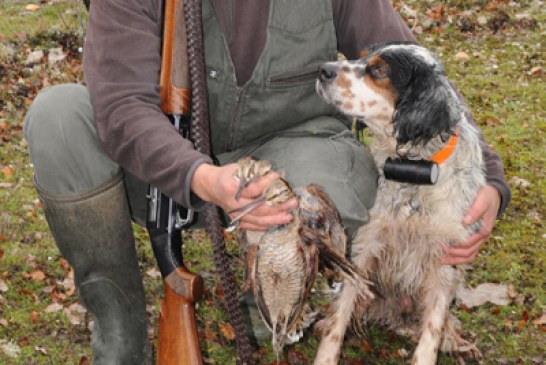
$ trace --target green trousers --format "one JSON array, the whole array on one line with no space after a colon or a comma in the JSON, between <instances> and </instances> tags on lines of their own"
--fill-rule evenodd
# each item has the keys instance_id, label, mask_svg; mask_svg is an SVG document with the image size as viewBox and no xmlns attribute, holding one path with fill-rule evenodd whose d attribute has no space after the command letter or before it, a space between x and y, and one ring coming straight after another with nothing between
<instances>
[{"instance_id":1,"label":"green trousers","mask_svg":"<svg viewBox=\"0 0 546 365\"><path fill-rule=\"evenodd\" d=\"M343 124L334 118L322 117L307 122L296 127L254 142L238 150L216 156L221 164L235 162L241 157L249 155L257 159L271 160L275 169L283 171L287 180L295 187L316 183L324 187L338 210L343 224L351 237L359 226L368 221L368 210L372 205L375 197L377 174L373 161L370 155ZM87 90L83 85L68 84L49 88L41 92L28 111L24 128L24 133L29 145L31 158L35 169L35 182L40 189L53 194L62 195L80 194L93 189L118 175L123 169L108 157L98 141L92 108ZM123 174L132 217L140 226L145 223L147 185L128 173Z\"/></svg>"}]
</instances>

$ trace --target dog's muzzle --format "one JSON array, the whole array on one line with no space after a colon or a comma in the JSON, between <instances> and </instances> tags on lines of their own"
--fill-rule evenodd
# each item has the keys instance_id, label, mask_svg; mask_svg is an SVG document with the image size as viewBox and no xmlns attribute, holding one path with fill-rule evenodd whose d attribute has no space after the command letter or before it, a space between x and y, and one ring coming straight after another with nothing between
<instances>
[{"instance_id":1,"label":"dog's muzzle","mask_svg":"<svg viewBox=\"0 0 546 365\"><path fill-rule=\"evenodd\" d=\"M324 83L328 83L333 81L337 78L338 74L338 69L337 65L329 63L324 63L326 64L322 64L319 68L319 78L320 82Z\"/></svg>"}]
</instances>

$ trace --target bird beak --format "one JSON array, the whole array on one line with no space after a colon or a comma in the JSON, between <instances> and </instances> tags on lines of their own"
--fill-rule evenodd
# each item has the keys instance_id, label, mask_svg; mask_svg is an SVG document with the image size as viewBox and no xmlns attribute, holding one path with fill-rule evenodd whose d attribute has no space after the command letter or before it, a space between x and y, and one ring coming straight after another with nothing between
<instances>
[{"instance_id":1,"label":"bird beak","mask_svg":"<svg viewBox=\"0 0 546 365\"><path fill-rule=\"evenodd\" d=\"M231 225L233 225L237 223L242 217L256 209L267 202L267 198L263 197L259 197L254 201L248 204L241 207L230 210L228 213L240 212L241 213L234 218L233 218L230 224Z\"/></svg>"},{"instance_id":2,"label":"bird beak","mask_svg":"<svg viewBox=\"0 0 546 365\"><path fill-rule=\"evenodd\" d=\"M242 191L248 186L252 183L260 178L262 176L254 175L253 177L249 178L241 177L239 181L239 185L235 195L235 200L239 200L241 196Z\"/></svg>"},{"instance_id":3,"label":"bird beak","mask_svg":"<svg viewBox=\"0 0 546 365\"><path fill-rule=\"evenodd\" d=\"M240 178L239 185L235 195L235 199L237 202L240 198L242 191L250 184L252 179L250 179Z\"/></svg>"}]
</instances>

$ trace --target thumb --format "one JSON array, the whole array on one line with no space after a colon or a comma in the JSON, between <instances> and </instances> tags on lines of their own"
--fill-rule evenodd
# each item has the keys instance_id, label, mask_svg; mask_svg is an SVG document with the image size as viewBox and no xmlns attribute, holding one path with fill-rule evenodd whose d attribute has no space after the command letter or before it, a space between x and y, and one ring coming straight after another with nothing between
<instances>
[{"instance_id":1,"label":"thumb","mask_svg":"<svg viewBox=\"0 0 546 365\"><path fill-rule=\"evenodd\" d=\"M470 225L474 223L484 215L486 211L488 206L486 196L485 194L482 194L482 190L480 190L470 208L467 210L463 219L463 223L466 225Z\"/></svg>"}]
</instances>

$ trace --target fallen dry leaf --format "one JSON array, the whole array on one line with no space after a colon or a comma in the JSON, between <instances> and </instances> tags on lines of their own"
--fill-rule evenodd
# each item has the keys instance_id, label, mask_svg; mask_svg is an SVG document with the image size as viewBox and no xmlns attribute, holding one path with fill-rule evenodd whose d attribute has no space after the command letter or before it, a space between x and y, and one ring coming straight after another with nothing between
<instances>
[{"instance_id":1,"label":"fallen dry leaf","mask_svg":"<svg viewBox=\"0 0 546 365\"><path fill-rule=\"evenodd\" d=\"M310 363L309 358L301 352L293 348L289 348L287 352L287 362L291 365L306 365Z\"/></svg>"},{"instance_id":2,"label":"fallen dry leaf","mask_svg":"<svg viewBox=\"0 0 546 365\"><path fill-rule=\"evenodd\" d=\"M454 59L463 61L467 61L471 58L470 57L466 52L461 51L457 53L456 53L454 57Z\"/></svg>"},{"instance_id":3,"label":"fallen dry leaf","mask_svg":"<svg viewBox=\"0 0 546 365\"><path fill-rule=\"evenodd\" d=\"M490 12L494 11L498 9L498 3L495 1L490 1L492 2L488 2L485 6L485 10L489 12Z\"/></svg>"},{"instance_id":4,"label":"fallen dry leaf","mask_svg":"<svg viewBox=\"0 0 546 365\"><path fill-rule=\"evenodd\" d=\"M45 347L41 346L35 346L34 350L44 355L47 355L47 351Z\"/></svg>"},{"instance_id":5,"label":"fallen dry leaf","mask_svg":"<svg viewBox=\"0 0 546 365\"><path fill-rule=\"evenodd\" d=\"M66 316L69 320L72 325L79 325L83 323L85 318L86 309L81 305L77 303L74 303L68 307L63 310Z\"/></svg>"},{"instance_id":6,"label":"fallen dry leaf","mask_svg":"<svg viewBox=\"0 0 546 365\"><path fill-rule=\"evenodd\" d=\"M40 270L37 269L28 274L23 274L24 277L30 279L35 282L41 282L45 280L46 276L44 272Z\"/></svg>"},{"instance_id":7,"label":"fallen dry leaf","mask_svg":"<svg viewBox=\"0 0 546 365\"><path fill-rule=\"evenodd\" d=\"M509 181L511 185L512 185L517 188L521 188L525 189L530 187L530 182L524 179L517 176L513 176Z\"/></svg>"},{"instance_id":8,"label":"fallen dry leaf","mask_svg":"<svg viewBox=\"0 0 546 365\"><path fill-rule=\"evenodd\" d=\"M233 341L235 338L235 332L233 327L228 323L219 323L218 326L222 336L228 340Z\"/></svg>"},{"instance_id":9,"label":"fallen dry leaf","mask_svg":"<svg viewBox=\"0 0 546 365\"><path fill-rule=\"evenodd\" d=\"M541 67L536 66L532 68L531 69L528 73L530 75L542 75L543 73L543 71Z\"/></svg>"},{"instance_id":10,"label":"fallen dry leaf","mask_svg":"<svg viewBox=\"0 0 546 365\"><path fill-rule=\"evenodd\" d=\"M523 329L528 321L529 317L529 315L527 311L523 311L522 315L522 319L518 322L517 328L520 332Z\"/></svg>"},{"instance_id":11,"label":"fallen dry leaf","mask_svg":"<svg viewBox=\"0 0 546 365\"><path fill-rule=\"evenodd\" d=\"M204 335L205 340L209 341L213 341L216 340L217 336L217 334L216 332L209 329L205 329L203 332L203 337Z\"/></svg>"},{"instance_id":12,"label":"fallen dry leaf","mask_svg":"<svg viewBox=\"0 0 546 365\"><path fill-rule=\"evenodd\" d=\"M462 305L467 308L470 308L482 305L488 302L498 305L508 305L511 301L509 294L508 286L499 284L487 283L478 285L476 288L467 288L462 285L458 287L456 294L458 305Z\"/></svg>"},{"instance_id":13,"label":"fallen dry leaf","mask_svg":"<svg viewBox=\"0 0 546 365\"><path fill-rule=\"evenodd\" d=\"M75 286L74 280L74 276L73 271L70 270L65 278L61 281L58 280L57 283L58 284L64 288L68 290L70 290L74 288Z\"/></svg>"},{"instance_id":14,"label":"fallen dry leaf","mask_svg":"<svg viewBox=\"0 0 546 365\"><path fill-rule=\"evenodd\" d=\"M36 11L40 9L40 6L36 4L30 4L25 7L25 8L27 11L31 11L32 12Z\"/></svg>"},{"instance_id":15,"label":"fallen dry leaf","mask_svg":"<svg viewBox=\"0 0 546 365\"><path fill-rule=\"evenodd\" d=\"M4 280L1 277L0 280L0 292L7 292L9 288L8 287Z\"/></svg>"},{"instance_id":16,"label":"fallen dry leaf","mask_svg":"<svg viewBox=\"0 0 546 365\"><path fill-rule=\"evenodd\" d=\"M497 119L492 117L487 117L485 121L485 125L494 127L501 126L502 124L502 122Z\"/></svg>"},{"instance_id":17,"label":"fallen dry leaf","mask_svg":"<svg viewBox=\"0 0 546 365\"><path fill-rule=\"evenodd\" d=\"M71 271L71 268L69 263L68 262L65 258L61 258L59 261L60 266L66 271Z\"/></svg>"},{"instance_id":18,"label":"fallen dry leaf","mask_svg":"<svg viewBox=\"0 0 546 365\"><path fill-rule=\"evenodd\" d=\"M36 323L39 319L40 317L40 313L36 311L33 311L31 315L30 319L32 323Z\"/></svg>"},{"instance_id":19,"label":"fallen dry leaf","mask_svg":"<svg viewBox=\"0 0 546 365\"><path fill-rule=\"evenodd\" d=\"M41 61L44 56L44 51L42 50L31 51L27 56L26 61L25 61L27 65L35 64L41 62Z\"/></svg>"},{"instance_id":20,"label":"fallen dry leaf","mask_svg":"<svg viewBox=\"0 0 546 365\"><path fill-rule=\"evenodd\" d=\"M63 305L55 302L51 304L44 309L44 312L49 313L57 312L62 310L63 309Z\"/></svg>"},{"instance_id":21,"label":"fallen dry leaf","mask_svg":"<svg viewBox=\"0 0 546 365\"><path fill-rule=\"evenodd\" d=\"M208 340L215 340L217 337L217 332L213 330L212 329L212 328L215 323L215 321L211 320L206 320L205 323L204 329L202 333L205 339Z\"/></svg>"},{"instance_id":22,"label":"fallen dry leaf","mask_svg":"<svg viewBox=\"0 0 546 365\"><path fill-rule=\"evenodd\" d=\"M3 174L5 178L11 178L13 175L13 168L8 165L4 165L6 166L3 166L1 170L0 170Z\"/></svg>"},{"instance_id":23,"label":"fallen dry leaf","mask_svg":"<svg viewBox=\"0 0 546 365\"><path fill-rule=\"evenodd\" d=\"M21 351L21 348L16 344L12 342L8 342L7 340L0 340L0 352L4 353L7 357L16 358L20 355Z\"/></svg>"},{"instance_id":24,"label":"fallen dry leaf","mask_svg":"<svg viewBox=\"0 0 546 365\"><path fill-rule=\"evenodd\" d=\"M395 350L394 355L394 356L400 358L405 358L409 356L410 355L409 351L403 348L402 348Z\"/></svg>"},{"instance_id":25,"label":"fallen dry leaf","mask_svg":"<svg viewBox=\"0 0 546 365\"><path fill-rule=\"evenodd\" d=\"M542 325L546 324L546 312L539 317L533 320L532 323L536 325Z\"/></svg>"},{"instance_id":26,"label":"fallen dry leaf","mask_svg":"<svg viewBox=\"0 0 546 365\"><path fill-rule=\"evenodd\" d=\"M157 268L153 267L146 271L146 275L147 275L153 278L157 278L161 277L161 273Z\"/></svg>"},{"instance_id":27,"label":"fallen dry leaf","mask_svg":"<svg viewBox=\"0 0 546 365\"><path fill-rule=\"evenodd\" d=\"M510 284L509 283L507 290L508 296L513 299L517 296L517 291L515 289L514 285Z\"/></svg>"},{"instance_id":28,"label":"fallen dry leaf","mask_svg":"<svg viewBox=\"0 0 546 365\"><path fill-rule=\"evenodd\" d=\"M369 341L365 340L363 340L360 347L359 351L362 353L364 353L371 352L373 348Z\"/></svg>"},{"instance_id":29,"label":"fallen dry leaf","mask_svg":"<svg viewBox=\"0 0 546 365\"><path fill-rule=\"evenodd\" d=\"M214 291L215 296L222 300L224 300L224 292L223 287L220 283L215 286Z\"/></svg>"},{"instance_id":30,"label":"fallen dry leaf","mask_svg":"<svg viewBox=\"0 0 546 365\"><path fill-rule=\"evenodd\" d=\"M62 48L51 48L50 50L49 48L48 58L48 62L49 66L51 66L55 64L60 62L66 58L66 56L63 51Z\"/></svg>"}]
</instances>

